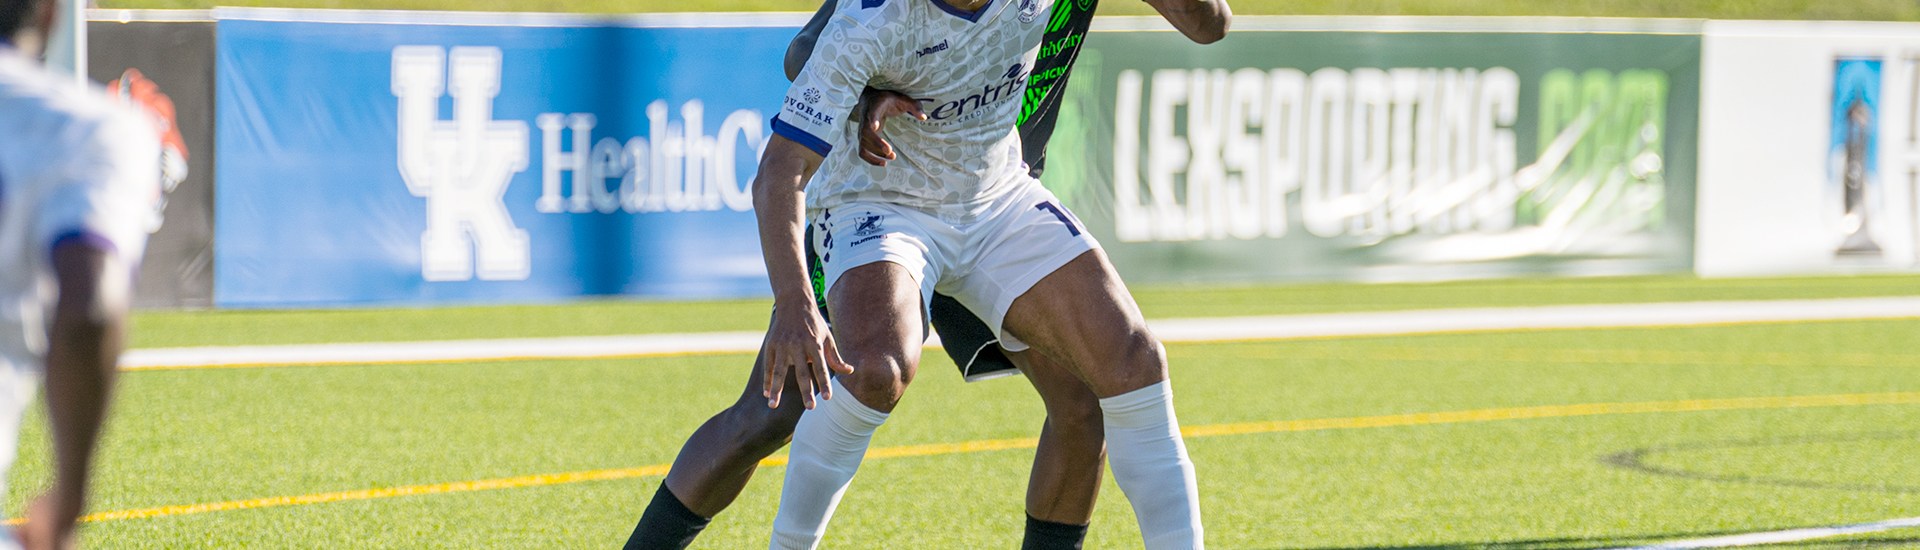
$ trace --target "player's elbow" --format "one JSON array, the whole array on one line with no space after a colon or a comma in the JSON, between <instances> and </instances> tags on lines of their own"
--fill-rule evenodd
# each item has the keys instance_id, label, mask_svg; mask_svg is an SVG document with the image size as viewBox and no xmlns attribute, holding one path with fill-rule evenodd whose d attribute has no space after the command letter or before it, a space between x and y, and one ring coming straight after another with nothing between
<instances>
[{"instance_id":1,"label":"player's elbow","mask_svg":"<svg viewBox=\"0 0 1920 550\"><path fill-rule=\"evenodd\" d=\"M1208 22L1190 29L1183 33L1193 42L1204 45L1212 44L1224 39L1231 27L1232 13L1223 11L1220 15Z\"/></svg>"},{"instance_id":2,"label":"player's elbow","mask_svg":"<svg viewBox=\"0 0 1920 550\"><path fill-rule=\"evenodd\" d=\"M82 242L56 244L53 251L54 271L59 296L50 323L50 337L68 341L54 344L97 345L100 340L111 336L124 321L131 292L131 275L125 263L110 248Z\"/></svg>"},{"instance_id":3,"label":"player's elbow","mask_svg":"<svg viewBox=\"0 0 1920 550\"><path fill-rule=\"evenodd\" d=\"M48 366L49 370L69 369L68 374L89 377L109 374L116 367L120 338L124 330L124 312L95 300L63 296L56 307L49 325L50 354Z\"/></svg>"},{"instance_id":4,"label":"player's elbow","mask_svg":"<svg viewBox=\"0 0 1920 550\"><path fill-rule=\"evenodd\" d=\"M1192 41L1202 45L1215 43L1225 38L1231 27L1233 15L1230 5L1225 1L1206 2L1206 8L1195 14L1184 24L1178 25L1183 34Z\"/></svg>"},{"instance_id":5,"label":"player's elbow","mask_svg":"<svg viewBox=\"0 0 1920 550\"><path fill-rule=\"evenodd\" d=\"M756 209L763 209L771 205L771 201L782 196L800 192L808 178L821 162L820 155L782 135L773 135L764 150L752 190L752 197Z\"/></svg>"},{"instance_id":6,"label":"player's elbow","mask_svg":"<svg viewBox=\"0 0 1920 550\"><path fill-rule=\"evenodd\" d=\"M112 316L84 310L85 306L78 306L74 310L60 309L50 324L50 338L56 341L55 346L87 348L98 347L119 324L118 319Z\"/></svg>"},{"instance_id":7,"label":"player's elbow","mask_svg":"<svg viewBox=\"0 0 1920 550\"><path fill-rule=\"evenodd\" d=\"M100 343L119 330L125 319L125 306L121 300L109 294L113 293L96 286L79 292L63 290L49 324L49 337L55 340L54 344L90 348L100 347Z\"/></svg>"},{"instance_id":8,"label":"player's elbow","mask_svg":"<svg viewBox=\"0 0 1920 550\"><path fill-rule=\"evenodd\" d=\"M1198 44L1207 45L1217 42L1225 37L1227 30L1223 27L1215 29L1206 29L1193 32L1188 34L1189 39Z\"/></svg>"}]
</instances>

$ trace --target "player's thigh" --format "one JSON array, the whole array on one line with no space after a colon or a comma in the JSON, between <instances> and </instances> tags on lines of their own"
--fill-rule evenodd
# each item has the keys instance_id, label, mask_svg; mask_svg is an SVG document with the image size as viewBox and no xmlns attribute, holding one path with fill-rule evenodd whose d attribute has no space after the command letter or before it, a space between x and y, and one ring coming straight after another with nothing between
<instances>
[{"instance_id":1,"label":"player's thigh","mask_svg":"<svg viewBox=\"0 0 1920 550\"><path fill-rule=\"evenodd\" d=\"M831 286L828 295L829 307L835 313L831 328L839 354L855 368L853 373L841 376L843 385L868 407L883 411L890 411L916 373L925 336L925 326L920 285L905 267L897 263L884 261L865 264L849 269Z\"/></svg>"},{"instance_id":2,"label":"player's thigh","mask_svg":"<svg viewBox=\"0 0 1920 550\"><path fill-rule=\"evenodd\" d=\"M978 312L999 339L1002 349L1015 352L1027 349L1027 343L1008 329L1007 316L1016 299L1030 290L1044 278L1087 252L1098 248L1098 243L1082 230L1078 220L1058 204L1057 199L1036 181L1029 181L1010 191L994 205L988 214L973 224L966 250L967 269L961 275L942 282L939 290L949 293L969 309Z\"/></svg>"},{"instance_id":3,"label":"player's thigh","mask_svg":"<svg viewBox=\"0 0 1920 550\"><path fill-rule=\"evenodd\" d=\"M1068 363L1098 396L1109 397L1151 385L1165 379L1165 365L1158 342L1152 337L1133 300L1101 250L1095 249L1083 254L1049 273L1016 299L1007 310L1004 330L1051 358Z\"/></svg>"},{"instance_id":4,"label":"player's thigh","mask_svg":"<svg viewBox=\"0 0 1920 550\"><path fill-rule=\"evenodd\" d=\"M818 234L814 244L822 262L824 284L835 343L841 356L856 369L854 373L842 377L842 383L865 404L879 410L890 410L916 370L926 332L925 303L931 292L931 281L937 281L942 271L940 251L944 237L929 216L907 208L878 204L853 204L820 212L813 221Z\"/></svg>"}]
</instances>

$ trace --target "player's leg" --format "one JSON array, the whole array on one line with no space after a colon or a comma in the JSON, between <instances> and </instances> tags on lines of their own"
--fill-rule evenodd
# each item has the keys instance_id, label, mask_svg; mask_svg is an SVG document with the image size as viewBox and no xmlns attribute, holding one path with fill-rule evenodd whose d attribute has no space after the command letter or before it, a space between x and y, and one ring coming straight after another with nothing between
<instances>
[{"instance_id":1,"label":"player's leg","mask_svg":"<svg viewBox=\"0 0 1920 550\"><path fill-rule=\"evenodd\" d=\"M1047 274L1010 304L1004 318L1004 331L1070 367L1098 397L1103 414L1103 427L1115 480L1132 504L1148 549L1203 547L1203 539L1195 475L1175 418L1163 349L1149 331L1134 302L1102 251L1094 248Z\"/></svg>"},{"instance_id":2,"label":"player's leg","mask_svg":"<svg viewBox=\"0 0 1920 550\"><path fill-rule=\"evenodd\" d=\"M1027 351L1007 353L1041 395L1047 411L1033 465L1026 503L1028 514L1022 550L1080 549L1083 544L1100 486L1105 450L1102 414L1097 396L1069 369L1038 353Z\"/></svg>"},{"instance_id":3,"label":"player's leg","mask_svg":"<svg viewBox=\"0 0 1920 550\"><path fill-rule=\"evenodd\" d=\"M711 519L733 502L755 473L758 463L788 443L804 408L799 399L783 399L778 409L768 407L762 393L762 380L765 375L762 356L756 358L750 378L740 397L728 408L713 416L697 429L683 446L672 466L625 545L626 550L678 550L687 547ZM790 377L785 390L795 396L799 390Z\"/></svg>"},{"instance_id":4,"label":"player's leg","mask_svg":"<svg viewBox=\"0 0 1920 550\"><path fill-rule=\"evenodd\" d=\"M942 340L942 346L969 381L1002 375L1015 370L1025 373L1044 401L1048 415L1044 422L1028 488L1023 550L1077 549L1082 547L1103 472L1104 439L1098 398L1069 369L1053 363L1043 355L1030 352L1007 352L1001 347L997 333L972 310L950 296L936 293L929 304L930 321Z\"/></svg>"},{"instance_id":5,"label":"player's leg","mask_svg":"<svg viewBox=\"0 0 1920 550\"><path fill-rule=\"evenodd\" d=\"M858 468L875 431L884 422L914 376L925 335L922 288L910 270L898 263L883 261L852 267L831 284L827 299L834 314L832 329L839 352L856 371L833 379L833 399L824 400L802 416L795 431L780 506L774 522L772 548L813 548L824 534L826 523Z\"/></svg>"}]
</instances>

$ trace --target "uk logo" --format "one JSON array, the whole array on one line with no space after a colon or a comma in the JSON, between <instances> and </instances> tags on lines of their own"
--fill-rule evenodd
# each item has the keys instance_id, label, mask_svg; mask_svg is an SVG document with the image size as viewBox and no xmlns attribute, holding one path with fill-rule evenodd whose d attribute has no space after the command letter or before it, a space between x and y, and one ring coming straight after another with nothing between
<instances>
[{"instance_id":1,"label":"uk logo","mask_svg":"<svg viewBox=\"0 0 1920 550\"><path fill-rule=\"evenodd\" d=\"M1039 0L1021 0L1019 15L1021 23L1031 23L1035 21L1038 15L1040 4Z\"/></svg>"},{"instance_id":2,"label":"uk logo","mask_svg":"<svg viewBox=\"0 0 1920 550\"><path fill-rule=\"evenodd\" d=\"M421 237L422 277L428 281L507 280L524 280L531 274L530 241L527 232L515 226L504 204L504 194L514 175L527 169L530 148L529 131L525 122L493 120L493 102L501 87L502 51L492 47L470 47L400 46L392 54L392 92L398 99L398 166L405 184L413 195L427 200L427 225ZM440 120L439 101L447 92L453 96L453 120Z\"/></svg>"}]
</instances>

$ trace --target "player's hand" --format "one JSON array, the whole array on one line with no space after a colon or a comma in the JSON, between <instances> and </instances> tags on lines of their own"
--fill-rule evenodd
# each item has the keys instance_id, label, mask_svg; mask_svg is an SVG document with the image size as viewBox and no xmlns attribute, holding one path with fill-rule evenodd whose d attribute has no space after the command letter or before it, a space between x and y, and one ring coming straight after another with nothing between
<instances>
[{"instance_id":1,"label":"player's hand","mask_svg":"<svg viewBox=\"0 0 1920 550\"><path fill-rule=\"evenodd\" d=\"M813 307L803 306L797 307L777 307L765 342L766 354L764 366L767 372L763 380L763 394L768 400L768 406L775 409L779 406L787 375L792 374L801 393L800 398L807 409L815 408L815 394L824 399L832 399L829 371L845 374L853 372L853 368L841 358L826 322Z\"/></svg>"},{"instance_id":2,"label":"player's hand","mask_svg":"<svg viewBox=\"0 0 1920 550\"><path fill-rule=\"evenodd\" d=\"M927 116L913 98L897 92L868 88L862 95L860 110L863 117L859 130L859 157L873 166L885 166L887 162L896 158L892 145L880 134L884 120L895 116L906 115L922 121L927 120Z\"/></svg>"},{"instance_id":3,"label":"player's hand","mask_svg":"<svg viewBox=\"0 0 1920 550\"><path fill-rule=\"evenodd\" d=\"M68 503L58 496L58 491L50 491L35 499L28 505L27 522L16 530L15 534L24 550L66 550L74 548L75 524L81 507L74 503Z\"/></svg>"}]
</instances>

